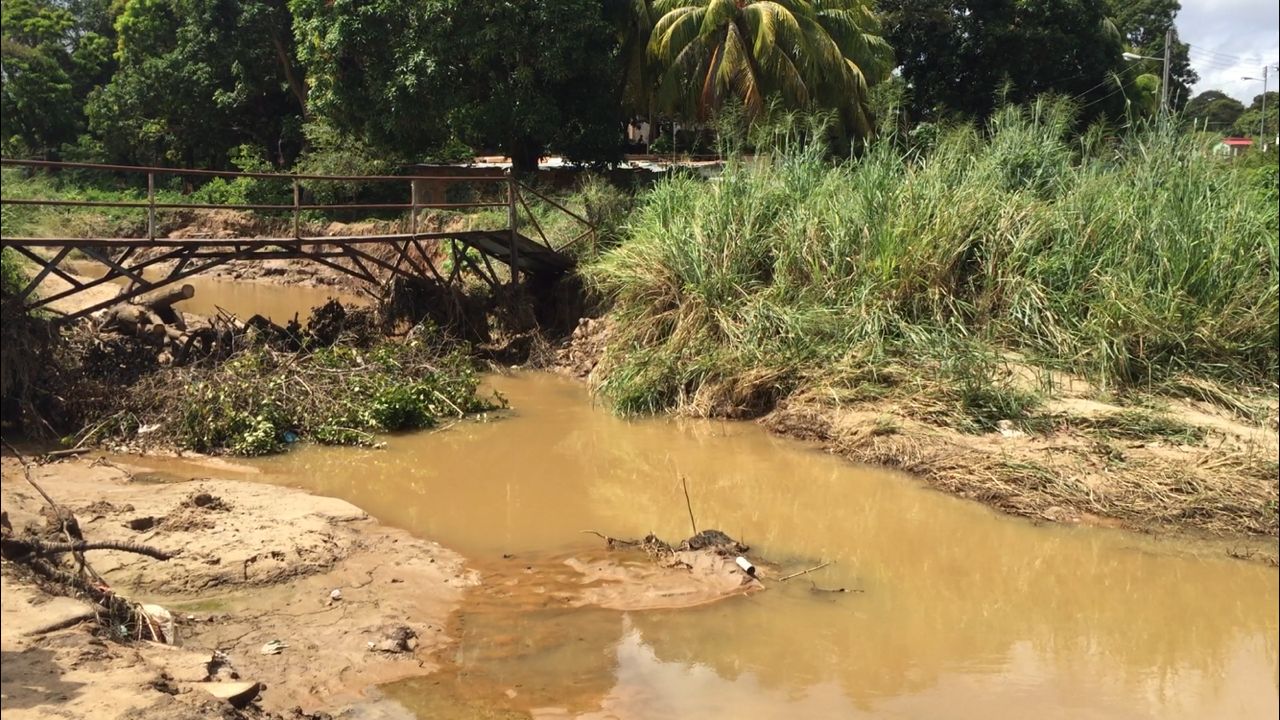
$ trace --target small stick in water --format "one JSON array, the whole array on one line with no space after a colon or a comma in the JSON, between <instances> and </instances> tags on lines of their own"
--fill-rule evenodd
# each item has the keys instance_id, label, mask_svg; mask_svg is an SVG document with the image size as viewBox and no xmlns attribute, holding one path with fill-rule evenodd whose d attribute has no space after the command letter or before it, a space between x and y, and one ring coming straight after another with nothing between
<instances>
[{"instance_id":1,"label":"small stick in water","mask_svg":"<svg viewBox=\"0 0 1280 720\"><path fill-rule=\"evenodd\" d=\"M832 564L834 561L827 561L816 566L790 574L779 579L781 581L786 581L795 577L801 576L820 569Z\"/></svg>"},{"instance_id":2,"label":"small stick in water","mask_svg":"<svg viewBox=\"0 0 1280 720\"><path fill-rule=\"evenodd\" d=\"M690 519L693 531L693 535L697 535L698 531L691 506L691 503L687 487L687 481L685 477L681 476L682 485L686 501L686 505Z\"/></svg>"}]
</instances>

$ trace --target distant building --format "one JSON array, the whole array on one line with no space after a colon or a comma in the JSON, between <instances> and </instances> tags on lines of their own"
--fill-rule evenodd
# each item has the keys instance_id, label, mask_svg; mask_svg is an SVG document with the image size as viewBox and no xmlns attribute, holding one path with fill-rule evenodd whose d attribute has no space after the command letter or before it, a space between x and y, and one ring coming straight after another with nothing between
<instances>
[{"instance_id":1,"label":"distant building","mask_svg":"<svg viewBox=\"0 0 1280 720\"><path fill-rule=\"evenodd\" d=\"M1221 143L1213 149L1216 154L1221 156L1234 157L1244 152L1253 146L1253 140L1249 138L1237 137L1228 137L1223 139Z\"/></svg>"}]
</instances>

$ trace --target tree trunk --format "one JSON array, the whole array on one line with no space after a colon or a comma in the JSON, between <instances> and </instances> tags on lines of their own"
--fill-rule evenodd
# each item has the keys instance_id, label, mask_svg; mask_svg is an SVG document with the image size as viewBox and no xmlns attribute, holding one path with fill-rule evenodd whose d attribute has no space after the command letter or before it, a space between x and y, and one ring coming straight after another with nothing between
<instances>
[{"instance_id":1,"label":"tree trunk","mask_svg":"<svg viewBox=\"0 0 1280 720\"><path fill-rule=\"evenodd\" d=\"M524 175L536 171L538 167L539 160L544 153L540 144L526 137L522 137L512 142L509 153L512 163L513 174Z\"/></svg>"},{"instance_id":2,"label":"tree trunk","mask_svg":"<svg viewBox=\"0 0 1280 720\"><path fill-rule=\"evenodd\" d=\"M308 92L306 85L298 76L293 64L291 57L278 33L273 30L271 34L272 43L283 73L292 93L299 103L301 115L305 121L308 117L308 110L307 106Z\"/></svg>"}]
</instances>

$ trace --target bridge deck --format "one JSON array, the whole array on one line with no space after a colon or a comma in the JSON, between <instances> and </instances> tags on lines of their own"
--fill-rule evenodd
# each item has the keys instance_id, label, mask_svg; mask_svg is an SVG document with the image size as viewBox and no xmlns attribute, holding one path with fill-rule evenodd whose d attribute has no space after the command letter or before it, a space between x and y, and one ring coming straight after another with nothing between
<instances>
[{"instance_id":1,"label":"bridge deck","mask_svg":"<svg viewBox=\"0 0 1280 720\"><path fill-rule=\"evenodd\" d=\"M595 231L586 219L509 176L445 178L414 176L291 176L0 159L0 163L48 168L71 167L97 169L115 173L146 172L148 180L148 202L101 202L0 198L0 204L75 207L96 206L147 209L147 237L102 238L82 237L7 237L0 230L0 246L12 248L40 268L19 295L28 309L35 309L108 282L127 278L129 286L117 297L80 310L65 318L74 319L229 262L274 259L300 259L313 261L375 285L395 276L454 282L465 268L495 286L503 281L492 262L508 268L508 282L516 282L520 275L549 278L571 270L575 261L565 248ZM155 174L269 177L294 181L294 205L260 205L251 209L292 210L294 235L290 237L179 238L156 236L155 209L243 209L232 205L156 203L154 191ZM407 209L409 232L377 235L307 236L300 234L300 211L322 207L328 209ZM409 181L413 200L407 204L312 206L301 204L300 179L312 182L326 180ZM417 226L420 210L436 208L490 208L498 204L509 207L505 228L420 232ZM505 183L507 192L506 203L483 202L436 205L417 202L419 180L447 180L452 183ZM523 189L587 227L582 234L557 248L547 238L524 196ZM74 251L106 268L103 275L89 280L69 273L59 265ZM67 282L71 287L55 294L37 293L37 289L51 274ZM518 221L521 207L542 242L524 234ZM447 278L434 261L441 255L453 258ZM155 275L156 266L168 263L167 273ZM464 251L469 248L480 254L479 262Z\"/></svg>"}]
</instances>

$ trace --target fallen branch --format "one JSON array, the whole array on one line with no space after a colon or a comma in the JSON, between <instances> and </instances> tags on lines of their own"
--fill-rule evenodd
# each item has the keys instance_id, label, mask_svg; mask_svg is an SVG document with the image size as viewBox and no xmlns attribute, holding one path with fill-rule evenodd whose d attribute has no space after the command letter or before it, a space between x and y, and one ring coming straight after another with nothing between
<instances>
[{"instance_id":1,"label":"fallen branch","mask_svg":"<svg viewBox=\"0 0 1280 720\"><path fill-rule=\"evenodd\" d=\"M632 547L640 545L641 541L614 538L595 530L582 530L582 534L593 534L605 540L610 548L616 545L626 547Z\"/></svg>"},{"instance_id":2,"label":"fallen branch","mask_svg":"<svg viewBox=\"0 0 1280 720\"><path fill-rule=\"evenodd\" d=\"M681 480L685 498L686 500L686 505L691 523L694 536L698 535L698 531L691 506L691 503L687 487L687 481L685 477L681 475Z\"/></svg>"},{"instance_id":3,"label":"fallen branch","mask_svg":"<svg viewBox=\"0 0 1280 720\"><path fill-rule=\"evenodd\" d=\"M3 443L18 460L23 468L25 479L42 497L56 511L59 507L37 482L32 478L30 470L30 463L21 452L16 449L8 440L2 440Z\"/></svg>"},{"instance_id":4,"label":"fallen branch","mask_svg":"<svg viewBox=\"0 0 1280 720\"><path fill-rule=\"evenodd\" d=\"M790 574L779 579L779 581L784 581L807 574L826 567L832 564L835 561L827 561L816 566Z\"/></svg>"},{"instance_id":5,"label":"fallen branch","mask_svg":"<svg viewBox=\"0 0 1280 720\"><path fill-rule=\"evenodd\" d=\"M88 551L113 550L143 555L159 560L169 560L181 552L170 552L128 541L88 541L49 543L34 539L5 538L3 542L5 557L14 557L25 554L40 556L68 552L79 553Z\"/></svg>"},{"instance_id":6,"label":"fallen branch","mask_svg":"<svg viewBox=\"0 0 1280 720\"><path fill-rule=\"evenodd\" d=\"M74 448L55 450L45 453L43 457L48 460L73 456L89 452L92 448L84 447L74 447Z\"/></svg>"},{"instance_id":7,"label":"fallen branch","mask_svg":"<svg viewBox=\"0 0 1280 720\"><path fill-rule=\"evenodd\" d=\"M86 560L84 550L113 549L137 553L164 560L174 556L158 549L126 542L86 542L79 534L78 522L71 511L59 505L31 476L31 463L8 440L0 438L4 445L22 463L25 480L41 495L52 511L51 522L57 521L66 543L48 543L35 537L3 537L0 543L0 553L8 560L14 560L43 578L61 587L57 592L66 595L77 594L87 598L106 609L107 620L103 621L103 626L120 636L119 628L131 625L137 629L140 638L142 628L147 627L152 640L164 641L163 637L155 632L149 617L131 602L116 594ZM73 573L46 557L59 552L70 552L77 563Z\"/></svg>"}]
</instances>

